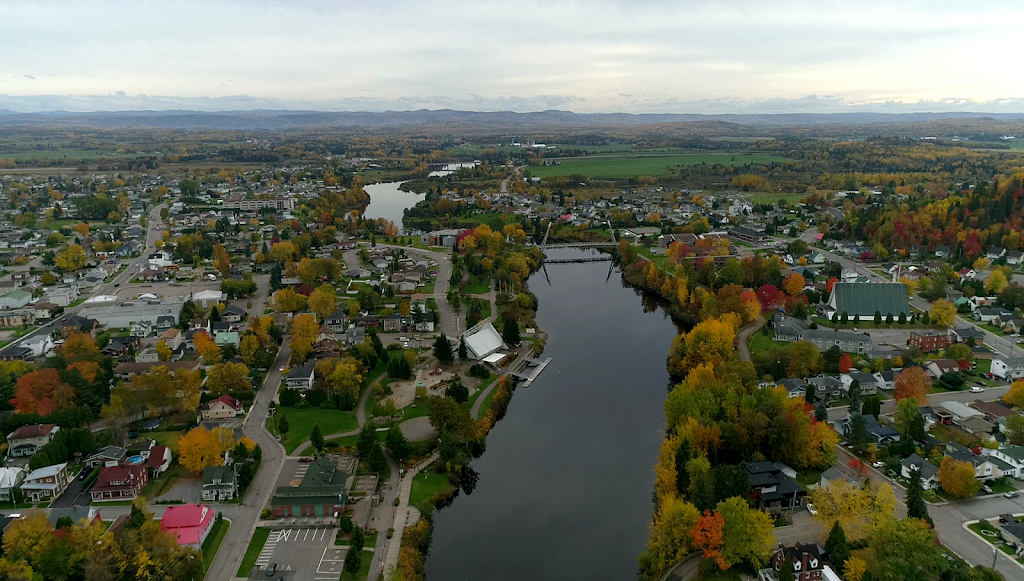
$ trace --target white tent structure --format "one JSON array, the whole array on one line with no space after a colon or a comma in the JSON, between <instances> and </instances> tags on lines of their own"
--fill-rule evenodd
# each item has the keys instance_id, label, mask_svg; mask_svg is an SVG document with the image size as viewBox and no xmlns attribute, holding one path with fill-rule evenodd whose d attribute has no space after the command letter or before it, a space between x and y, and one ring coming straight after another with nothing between
<instances>
[{"instance_id":1,"label":"white tent structure","mask_svg":"<svg viewBox=\"0 0 1024 581\"><path fill-rule=\"evenodd\" d=\"M463 336L470 358L480 361L505 346L501 337L488 319L468 330Z\"/></svg>"}]
</instances>

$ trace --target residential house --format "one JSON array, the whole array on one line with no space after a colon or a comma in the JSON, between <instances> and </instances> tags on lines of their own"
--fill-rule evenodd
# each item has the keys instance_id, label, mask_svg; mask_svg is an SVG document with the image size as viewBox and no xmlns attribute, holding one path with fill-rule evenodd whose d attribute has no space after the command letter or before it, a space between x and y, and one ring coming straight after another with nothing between
<instances>
[{"instance_id":1,"label":"residential house","mask_svg":"<svg viewBox=\"0 0 1024 581\"><path fill-rule=\"evenodd\" d=\"M877 381L878 389L892 390L895 386L895 379L901 371L901 369L892 369L879 372L873 374Z\"/></svg>"},{"instance_id":2,"label":"residential house","mask_svg":"<svg viewBox=\"0 0 1024 581\"><path fill-rule=\"evenodd\" d=\"M67 487L69 479L66 462L37 469L26 475L21 487L23 495L34 503L52 501L61 495Z\"/></svg>"},{"instance_id":3,"label":"residential house","mask_svg":"<svg viewBox=\"0 0 1024 581\"><path fill-rule=\"evenodd\" d=\"M853 381L857 381L860 391L861 396L875 395L882 386L882 382L874 375L857 371L852 372L840 375L843 390L848 393Z\"/></svg>"},{"instance_id":4,"label":"residential house","mask_svg":"<svg viewBox=\"0 0 1024 581\"><path fill-rule=\"evenodd\" d=\"M1016 411L995 401L988 402L980 400L976 400L969 406L983 413L986 420L993 422L1001 423L1005 418L1014 415L1018 415Z\"/></svg>"},{"instance_id":5,"label":"residential house","mask_svg":"<svg viewBox=\"0 0 1024 581\"><path fill-rule=\"evenodd\" d=\"M937 488L938 484L938 467L915 453L902 461L901 466L901 474L903 478L910 478L911 471L918 471L921 476L923 488L927 490L933 490Z\"/></svg>"},{"instance_id":6,"label":"residential house","mask_svg":"<svg viewBox=\"0 0 1024 581\"><path fill-rule=\"evenodd\" d=\"M246 311L242 308L235 305L228 305L220 315L222 321L233 323L241 322L246 317Z\"/></svg>"},{"instance_id":7,"label":"residential house","mask_svg":"<svg viewBox=\"0 0 1024 581\"><path fill-rule=\"evenodd\" d=\"M8 456L14 458L33 455L46 444L50 442L55 435L60 429L56 424L34 424L20 427L7 436L8 448Z\"/></svg>"},{"instance_id":8,"label":"residential house","mask_svg":"<svg viewBox=\"0 0 1024 581\"><path fill-rule=\"evenodd\" d=\"M881 446L887 445L900 440L900 436L899 432L889 426L884 426L880 424L875 416L868 414L863 414L865 429L871 442ZM851 425L852 415L848 413L846 417L838 422L839 427L843 434L847 440L851 435Z\"/></svg>"},{"instance_id":9,"label":"residential house","mask_svg":"<svg viewBox=\"0 0 1024 581\"><path fill-rule=\"evenodd\" d=\"M169 506L160 521L160 529L174 536L179 546L188 546L199 550L212 529L214 522L214 511L205 505L199 505L189 504Z\"/></svg>"},{"instance_id":10,"label":"residential house","mask_svg":"<svg viewBox=\"0 0 1024 581\"><path fill-rule=\"evenodd\" d=\"M779 466L767 461L747 462L748 479L752 492L751 497L759 508L770 509L790 508L802 504L802 500L806 495L806 490L788 475L784 474Z\"/></svg>"},{"instance_id":11,"label":"residential house","mask_svg":"<svg viewBox=\"0 0 1024 581\"><path fill-rule=\"evenodd\" d=\"M148 482L148 472L145 466L138 464L127 465L105 466L101 468L96 482L90 490L90 494L93 502L132 500L137 497Z\"/></svg>"},{"instance_id":12,"label":"residential house","mask_svg":"<svg viewBox=\"0 0 1024 581\"><path fill-rule=\"evenodd\" d=\"M240 402L228 394L224 394L219 397L204 404L201 411L201 418L204 420L209 420L230 419L244 413L244 407Z\"/></svg>"},{"instance_id":13,"label":"residential house","mask_svg":"<svg viewBox=\"0 0 1024 581\"><path fill-rule=\"evenodd\" d=\"M933 378L938 378L949 373L959 373L961 370L957 361L950 359L936 359L928 362L925 368Z\"/></svg>"},{"instance_id":14,"label":"residential house","mask_svg":"<svg viewBox=\"0 0 1024 581\"><path fill-rule=\"evenodd\" d=\"M326 317L324 323L326 327L337 333L344 332L346 329L346 325L347 313L344 311L339 309Z\"/></svg>"},{"instance_id":15,"label":"residential house","mask_svg":"<svg viewBox=\"0 0 1024 581\"><path fill-rule=\"evenodd\" d=\"M145 457L146 459L145 465L149 474L149 479L152 480L157 478L170 467L172 459L172 453L169 447L163 446L153 446Z\"/></svg>"},{"instance_id":16,"label":"residential house","mask_svg":"<svg viewBox=\"0 0 1024 581\"><path fill-rule=\"evenodd\" d=\"M141 363L152 363L159 362L159 355L155 348L156 347L148 347L136 353L135 361Z\"/></svg>"},{"instance_id":17,"label":"residential house","mask_svg":"<svg viewBox=\"0 0 1024 581\"><path fill-rule=\"evenodd\" d=\"M827 564L829 553L819 543L810 543L802 545L798 544L792 547L785 547L781 545L772 552L771 566L778 579L791 579L795 581L828 581L824 574L824 570L829 568Z\"/></svg>"},{"instance_id":18,"label":"residential house","mask_svg":"<svg viewBox=\"0 0 1024 581\"><path fill-rule=\"evenodd\" d=\"M16 466L9 466L5 467L0 467L0 502L14 502L15 498L14 494L14 490L19 488L25 479L27 472L24 467Z\"/></svg>"},{"instance_id":19,"label":"residential house","mask_svg":"<svg viewBox=\"0 0 1024 581\"><path fill-rule=\"evenodd\" d=\"M1010 466L1009 470L1004 471L1006 475L1012 476L1018 479L1024 479L1024 446L1016 445L1004 445L990 452L990 457L999 459Z\"/></svg>"},{"instance_id":20,"label":"residential house","mask_svg":"<svg viewBox=\"0 0 1024 581\"><path fill-rule=\"evenodd\" d=\"M95 468L103 466L120 464L126 456L126 449L120 446L108 445L85 458L84 463L88 466Z\"/></svg>"},{"instance_id":21,"label":"residential house","mask_svg":"<svg viewBox=\"0 0 1024 581\"><path fill-rule=\"evenodd\" d=\"M816 400L826 400L841 397L843 394L843 384L838 378L822 375L807 379L808 387L813 387Z\"/></svg>"},{"instance_id":22,"label":"residential house","mask_svg":"<svg viewBox=\"0 0 1024 581\"><path fill-rule=\"evenodd\" d=\"M1001 539L1014 547L1016 554L1021 554L1024 550L1024 523L1019 523L1015 522L1004 523L999 525L999 534Z\"/></svg>"},{"instance_id":23,"label":"residential house","mask_svg":"<svg viewBox=\"0 0 1024 581\"><path fill-rule=\"evenodd\" d=\"M997 307L979 307L974 310L973 317L974 319L983 323L990 324L996 323L1002 318L1013 318L1013 313L1004 309Z\"/></svg>"},{"instance_id":24,"label":"residential house","mask_svg":"<svg viewBox=\"0 0 1024 581\"><path fill-rule=\"evenodd\" d=\"M158 340L163 341L172 350L178 350L182 343L184 338L183 333L177 328L166 329L159 337Z\"/></svg>"},{"instance_id":25,"label":"residential house","mask_svg":"<svg viewBox=\"0 0 1024 581\"><path fill-rule=\"evenodd\" d=\"M92 335L98 325L98 321L77 315L73 315L63 320L60 327L60 334L61 338L65 339L73 333L86 333Z\"/></svg>"},{"instance_id":26,"label":"residential house","mask_svg":"<svg viewBox=\"0 0 1024 581\"><path fill-rule=\"evenodd\" d=\"M808 387L807 383L803 380L798 378L788 378L780 380L779 384L786 389L790 398L806 398L806 395Z\"/></svg>"},{"instance_id":27,"label":"residential house","mask_svg":"<svg viewBox=\"0 0 1024 581\"><path fill-rule=\"evenodd\" d=\"M202 499L205 501L217 502L233 499L237 493L237 486L234 468L225 466L212 466L204 469L202 480Z\"/></svg>"},{"instance_id":28,"label":"residential house","mask_svg":"<svg viewBox=\"0 0 1024 581\"><path fill-rule=\"evenodd\" d=\"M996 462L1010 467L1005 469L1012 473L1012 466L993 456L982 456L975 454L969 449L958 443L951 441L946 444L945 455L960 461L971 463L975 469L975 477L981 479L986 479L997 478L1003 476L1003 469L998 466Z\"/></svg>"},{"instance_id":29,"label":"residential house","mask_svg":"<svg viewBox=\"0 0 1024 581\"><path fill-rule=\"evenodd\" d=\"M291 389L306 390L312 389L314 381L315 361L308 361L301 366L291 369L286 378L286 386Z\"/></svg>"},{"instance_id":30,"label":"residential house","mask_svg":"<svg viewBox=\"0 0 1024 581\"><path fill-rule=\"evenodd\" d=\"M1009 381L1024 378L1024 357L994 357L992 361L990 370L991 374L1004 380Z\"/></svg>"},{"instance_id":31,"label":"residential house","mask_svg":"<svg viewBox=\"0 0 1024 581\"><path fill-rule=\"evenodd\" d=\"M185 370L190 371L198 371L201 367L201 361L196 360L192 361L172 361L152 363L134 363L136 362L122 363L114 368L114 372L117 377L123 380L130 380L134 375L147 373L157 366L162 366L167 367L169 371Z\"/></svg>"},{"instance_id":32,"label":"residential house","mask_svg":"<svg viewBox=\"0 0 1024 581\"><path fill-rule=\"evenodd\" d=\"M10 310L23 307L31 301L32 297L32 293L26 290L18 289L10 292L0 297L0 309Z\"/></svg>"}]
</instances>

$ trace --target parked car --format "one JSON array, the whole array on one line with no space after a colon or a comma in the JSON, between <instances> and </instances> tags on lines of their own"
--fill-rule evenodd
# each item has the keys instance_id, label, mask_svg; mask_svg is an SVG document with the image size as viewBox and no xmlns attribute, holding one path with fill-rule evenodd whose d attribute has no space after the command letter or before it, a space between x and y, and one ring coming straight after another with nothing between
<instances>
[{"instance_id":1,"label":"parked car","mask_svg":"<svg viewBox=\"0 0 1024 581\"><path fill-rule=\"evenodd\" d=\"M276 572L277 568L277 564L275 563L270 563L267 567L266 572L266 576L268 577L272 577Z\"/></svg>"},{"instance_id":2,"label":"parked car","mask_svg":"<svg viewBox=\"0 0 1024 581\"><path fill-rule=\"evenodd\" d=\"M805 506L807 510L812 516L816 515L818 511L812 503L807 503Z\"/></svg>"},{"instance_id":3,"label":"parked car","mask_svg":"<svg viewBox=\"0 0 1024 581\"><path fill-rule=\"evenodd\" d=\"M993 494L993 490L989 485L985 484L984 483L981 487L982 491L988 494Z\"/></svg>"},{"instance_id":4,"label":"parked car","mask_svg":"<svg viewBox=\"0 0 1024 581\"><path fill-rule=\"evenodd\" d=\"M1004 494L1004 497L1010 499L1018 497L1019 495L1018 491L1011 491Z\"/></svg>"},{"instance_id":5,"label":"parked car","mask_svg":"<svg viewBox=\"0 0 1024 581\"><path fill-rule=\"evenodd\" d=\"M300 463L309 463L313 462L313 458L311 457L301 457L299 460Z\"/></svg>"},{"instance_id":6,"label":"parked car","mask_svg":"<svg viewBox=\"0 0 1024 581\"><path fill-rule=\"evenodd\" d=\"M977 386L973 386L969 389L971 393L983 393L984 391L985 390L981 387Z\"/></svg>"},{"instance_id":7,"label":"parked car","mask_svg":"<svg viewBox=\"0 0 1024 581\"><path fill-rule=\"evenodd\" d=\"M85 466L87 467L84 467L79 476L79 480L85 480L86 477L93 471L93 467L89 466Z\"/></svg>"},{"instance_id":8,"label":"parked car","mask_svg":"<svg viewBox=\"0 0 1024 581\"><path fill-rule=\"evenodd\" d=\"M286 367L283 366L279 367L279 372L284 372L285 368Z\"/></svg>"},{"instance_id":9,"label":"parked car","mask_svg":"<svg viewBox=\"0 0 1024 581\"><path fill-rule=\"evenodd\" d=\"M880 461L875 461L877 462L873 462L872 465L875 468L881 468L885 466L884 462Z\"/></svg>"}]
</instances>

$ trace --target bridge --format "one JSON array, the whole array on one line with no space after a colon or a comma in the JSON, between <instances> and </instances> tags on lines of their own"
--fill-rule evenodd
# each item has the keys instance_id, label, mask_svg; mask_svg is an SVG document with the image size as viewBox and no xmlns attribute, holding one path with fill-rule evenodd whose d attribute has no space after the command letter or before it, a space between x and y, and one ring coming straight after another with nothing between
<instances>
[{"instance_id":1,"label":"bridge","mask_svg":"<svg viewBox=\"0 0 1024 581\"><path fill-rule=\"evenodd\" d=\"M604 262L609 262L613 260L613 256L605 254L605 255L598 256L571 258L566 258L546 259L543 261L547 264L560 264L581 263Z\"/></svg>"},{"instance_id":2,"label":"bridge","mask_svg":"<svg viewBox=\"0 0 1024 581\"><path fill-rule=\"evenodd\" d=\"M612 248L617 247L614 230L609 221L605 221L610 231L611 241L572 242L548 244L548 239L553 222L549 222L545 235L540 246L543 252L549 249L574 248L584 249L591 248ZM610 256L603 257L578 258L574 259L549 259L545 257L544 262L557 263L600 262L612 260Z\"/></svg>"}]
</instances>

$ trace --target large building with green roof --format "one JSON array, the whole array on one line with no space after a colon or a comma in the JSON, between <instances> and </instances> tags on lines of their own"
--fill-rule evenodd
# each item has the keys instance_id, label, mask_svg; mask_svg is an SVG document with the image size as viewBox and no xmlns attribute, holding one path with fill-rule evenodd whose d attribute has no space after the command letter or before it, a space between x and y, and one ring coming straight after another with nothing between
<instances>
[{"instance_id":1,"label":"large building with green roof","mask_svg":"<svg viewBox=\"0 0 1024 581\"><path fill-rule=\"evenodd\" d=\"M346 484L349 476L337 467L337 462L329 456L324 456L311 463L299 486L279 486L271 500L271 511L276 517L299 516L331 516L344 511L347 498Z\"/></svg>"},{"instance_id":2,"label":"large building with green roof","mask_svg":"<svg viewBox=\"0 0 1024 581\"><path fill-rule=\"evenodd\" d=\"M841 315L845 313L851 318L858 316L862 319L873 318L876 312L885 317L890 314L894 317L904 314L909 317L911 313L909 305L907 286L903 283L853 282L838 282L834 284L831 296L827 304L824 308L825 313L830 319L833 314Z\"/></svg>"}]
</instances>

